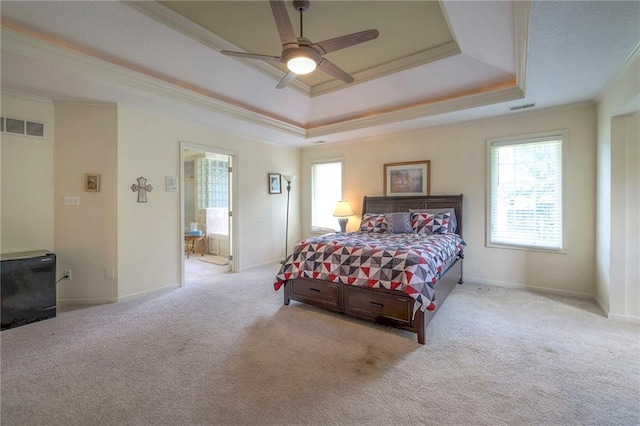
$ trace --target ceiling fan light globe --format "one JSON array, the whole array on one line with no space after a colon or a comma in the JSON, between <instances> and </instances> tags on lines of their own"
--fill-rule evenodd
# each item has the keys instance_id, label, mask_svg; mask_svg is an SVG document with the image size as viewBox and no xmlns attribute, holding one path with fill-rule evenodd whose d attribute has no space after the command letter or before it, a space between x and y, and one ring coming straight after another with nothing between
<instances>
[{"instance_id":1,"label":"ceiling fan light globe","mask_svg":"<svg viewBox=\"0 0 640 426\"><path fill-rule=\"evenodd\" d=\"M291 58L287 62L287 68L292 72L298 75L304 75L309 73L315 70L317 66L316 62L312 59L304 56L300 56Z\"/></svg>"}]
</instances>

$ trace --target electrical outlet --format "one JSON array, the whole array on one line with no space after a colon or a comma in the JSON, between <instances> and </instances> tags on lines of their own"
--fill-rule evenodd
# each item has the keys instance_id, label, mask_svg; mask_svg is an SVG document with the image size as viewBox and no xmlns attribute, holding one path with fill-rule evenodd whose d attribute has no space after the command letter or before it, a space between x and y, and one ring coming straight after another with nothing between
<instances>
[{"instance_id":1,"label":"electrical outlet","mask_svg":"<svg viewBox=\"0 0 640 426\"><path fill-rule=\"evenodd\" d=\"M72 271L70 270L64 270L63 272L63 276L65 280L71 280L72 278Z\"/></svg>"}]
</instances>

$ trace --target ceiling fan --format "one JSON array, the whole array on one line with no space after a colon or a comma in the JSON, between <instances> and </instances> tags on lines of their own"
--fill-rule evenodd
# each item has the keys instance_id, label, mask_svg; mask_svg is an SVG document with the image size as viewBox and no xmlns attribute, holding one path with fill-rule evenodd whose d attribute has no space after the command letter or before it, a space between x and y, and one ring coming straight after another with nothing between
<instances>
[{"instance_id":1,"label":"ceiling fan","mask_svg":"<svg viewBox=\"0 0 640 426\"><path fill-rule=\"evenodd\" d=\"M354 81L352 76L322 56L329 53L377 38L379 34L378 29L371 29L314 43L303 36L303 24L302 13L309 8L309 1L293 1L293 7L300 12L300 37L296 37L294 30L288 15L284 1L271 0L269 1L282 44L282 52L280 56L275 56L243 52L221 51L222 54L243 58L285 63L289 71L276 86L279 89L284 88L299 75L308 74L317 68L346 83L350 83Z\"/></svg>"}]
</instances>

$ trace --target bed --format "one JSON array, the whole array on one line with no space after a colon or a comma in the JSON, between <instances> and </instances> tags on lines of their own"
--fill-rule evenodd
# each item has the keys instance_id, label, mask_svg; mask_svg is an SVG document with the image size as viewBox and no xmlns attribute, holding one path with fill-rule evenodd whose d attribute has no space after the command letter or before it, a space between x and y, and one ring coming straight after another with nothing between
<instances>
[{"instance_id":1,"label":"bed","mask_svg":"<svg viewBox=\"0 0 640 426\"><path fill-rule=\"evenodd\" d=\"M463 282L463 249L466 244L462 238L462 195L442 196L388 197L363 197L363 219L359 231L345 234L338 233L309 238L297 244L280 269L274 281L275 291L284 286L284 305L294 300L358 318L417 333L417 341L424 345L426 327L454 287ZM420 228L425 218L429 221L428 231ZM408 232L407 227L413 227L413 232ZM449 217L447 211L454 213Z\"/></svg>"}]
</instances>

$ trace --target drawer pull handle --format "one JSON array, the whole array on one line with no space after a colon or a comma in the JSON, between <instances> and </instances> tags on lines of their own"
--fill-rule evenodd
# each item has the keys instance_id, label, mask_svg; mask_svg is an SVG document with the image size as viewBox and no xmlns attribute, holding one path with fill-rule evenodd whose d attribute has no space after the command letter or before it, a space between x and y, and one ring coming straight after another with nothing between
<instances>
[{"instance_id":1,"label":"drawer pull handle","mask_svg":"<svg viewBox=\"0 0 640 426\"><path fill-rule=\"evenodd\" d=\"M314 288L310 288L310 291L318 292L319 294L320 290Z\"/></svg>"},{"instance_id":2,"label":"drawer pull handle","mask_svg":"<svg viewBox=\"0 0 640 426\"><path fill-rule=\"evenodd\" d=\"M379 308L382 308L383 306L383 304L374 302L370 302L370 304Z\"/></svg>"}]
</instances>

